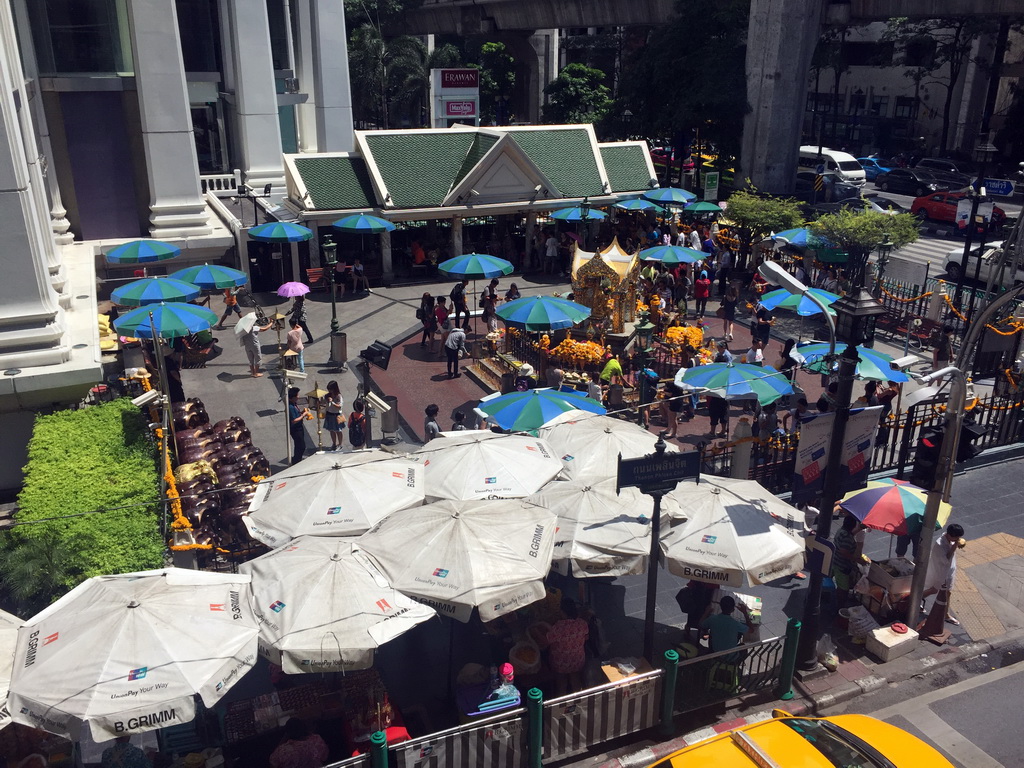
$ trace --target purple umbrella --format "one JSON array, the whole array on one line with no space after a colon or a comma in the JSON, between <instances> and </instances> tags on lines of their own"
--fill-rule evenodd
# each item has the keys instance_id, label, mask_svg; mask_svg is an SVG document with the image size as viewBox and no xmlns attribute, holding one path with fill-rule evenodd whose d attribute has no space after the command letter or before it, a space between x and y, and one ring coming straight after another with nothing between
<instances>
[{"instance_id":1,"label":"purple umbrella","mask_svg":"<svg viewBox=\"0 0 1024 768\"><path fill-rule=\"evenodd\" d=\"M305 295L309 293L311 289L303 283L299 282L286 282L278 288L277 293L280 296L286 298L292 298Z\"/></svg>"}]
</instances>

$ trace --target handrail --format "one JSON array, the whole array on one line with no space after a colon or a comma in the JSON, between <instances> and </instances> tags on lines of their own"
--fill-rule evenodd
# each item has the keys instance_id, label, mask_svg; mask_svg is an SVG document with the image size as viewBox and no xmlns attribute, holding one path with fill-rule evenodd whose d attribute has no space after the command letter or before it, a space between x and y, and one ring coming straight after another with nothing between
<instances>
[{"instance_id":1,"label":"handrail","mask_svg":"<svg viewBox=\"0 0 1024 768\"><path fill-rule=\"evenodd\" d=\"M738 652L749 651L758 647L772 643L779 643L784 642L785 638L781 636L776 636L751 643L739 645L731 649L705 654L701 654L692 658L686 659L680 659L677 666L682 666L711 659L733 655Z\"/></svg>"},{"instance_id":2,"label":"handrail","mask_svg":"<svg viewBox=\"0 0 1024 768\"><path fill-rule=\"evenodd\" d=\"M651 671L638 674L616 681L610 682L545 701L544 704L546 706L558 704L586 697L603 691L622 687L623 685L637 682L643 680L657 678L664 674L664 669L656 669Z\"/></svg>"}]
</instances>

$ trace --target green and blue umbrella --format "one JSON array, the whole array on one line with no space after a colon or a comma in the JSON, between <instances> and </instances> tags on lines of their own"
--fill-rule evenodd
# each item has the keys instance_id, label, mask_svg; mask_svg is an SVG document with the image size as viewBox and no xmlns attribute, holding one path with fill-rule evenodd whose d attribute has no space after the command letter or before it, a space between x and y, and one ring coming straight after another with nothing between
<instances>
[{"instance_id":1,"label":"green and blue umbrella","mask_svg":"<svg viewBox=\"0 0 1024 768\"><path fill-rule=\"evenodd\" d=\"M438 265L438 271L451 277L477 279L498 277L510 274L514 269L513 264L507 260L485 254L469 253L446 260Z\"/></svg>"},{"instance_id":2,"label":"green and blue umbrella","mask_svg":"<svg viewBox=\"0 0 1024 768\"><path fill-rule=\"evenodd\" d=\"M893 358L888 354L863 346L857 346L856 350L859 359L856 369L856 375L863 380L903 382L909 381L908 375L902 371L893 369L891 365ZM804 369L825 375L838 369L838 363L835 359L829 367L827 360L830 345L821 342L798 345L796 349L805 359Z\"/></svg>"},{"instance_id":3,"label":"green and blue umbrella","mask_svg":"<svg viewBox=\"0 0 1024 768\"><path fill-rule=\"evenodd\" d=\"M793 294L783 288L769 292L761 297L761 304L768 309L772 310L779 308L795 310L799 316L808 316L822 313L821 307L802 294ZM839 299L838 295L819 289L811 288L806 292L814 295L822 301L828 309L829 314L836 315L830 305Z\"/></svg>"},{"instance_id":4,"label":"green and blue umbrella","mask_svg":"<svg viewBox=\"0 0 1024 768\"><path fill-rule=\"evenodd\" d=\"M576 409L596 414L603 414L607 411L601 404L581 393L565 392L548 388L543 388L511 393L481 402L479 407L493 421L503 429L514 431L528 431L537 430L564 412Z\"/></svg>"},{"instance_id":5,"label":"green and blue umbrella","mask_svg":"<svg viewBox=\"0 0 1024 768\"><path fill-rule=\"evenodd\" d=\"M205 290L222 289L241 286L248 282L248 277L243 271L215 264L204 264L188 267L174 272L170 277L196 285Z\"/></svg>"},{"instance_id":6,"label":"green and blue umbrella","mask_svg":"<svg viewBox=\"0 0 1024 768\"><path fill-rule=\"evenodd\" d=\"M714 203L706 201L697 201L686 205L683 210L688 213L718 213L723 210L720 206Z\"/></svg>"},{"instance_id":7,"label":"green and blue umbrella","mask_svg":"<svg viewBox=\"0 0 1024 768\"><path fill-rule=\"evenodd\" d=\"M550 218L559 220L568 221L601 220L607 218L607 214L600 210L593 208L588 208L585 210L579 206L557 209L550 214Z\"/></svg>"},{"instance_id":8,"label":"green and blue umbrella","mask_svg":"<svg viewBox=\"0 0 1024 768\"><path fill-rule=\"evenodd\" d=\"M570 328L591 316L591 308L565 299L548 296L535 296L521 298L500 306L495 312L507 325L531 331L543 331Z\"/></svg>"},{"instance_id":9,"label":"green and blue umbrella","mask_svg":"<svg viewBox=\"0 0 1024 768\"><path fill-rule=\"evenodd\" d=\"M158 240L144 239L123 244L114 248L104 255L108 263L128 264L156 262L180 256L181 248Z\"/></svg>"},{"instance_id":10,"label":"green and blue umbrella","mask_svg":"<svg viewBox=\"0 0 1024 768\"><path fill-rule=\"evenodd\" d=\"M289 222L268 222L248 230L250 238L260 241L278 243L307 241L312 238L313 234L309 228Z\"/></svg>"},{"instance_id":11,"label":"green and blue umbrella","mask_svg":"<svg viewBox=\"0 0 1024 768\"><path fill-rule=\"evenodd\" d=\"M665 264L696 263L704 261L709 254L682 246L660 245L642 250L638 255L641 260L654 261L660 261Z\"/></svg>"},{"instance_id":12,"label":"green and blue umbrella","mask_svg":"<svg viewBox=\"0 0 1024 768\"><path fill-rule=\"evenodd\" d=\"M359 214L346 217L333 222L332 226L335 228L357 233L369 233L378 234L393 231L397 228L393 223L387 220L376 216Z\"/></svg>"},{"instance_id":13,"label":"green and blue umbrella","mask_svg":"<svg viewBox=\"0 0 1024 768\"><path fill-rule=\"evenodd\" d=\"M164 302L187 302L199 296L201 289L196 285L170 277L150 277L131 282L119 287L113 291L111 297L113 302L119 305L134 307Z\"/></svg>"},{"instance_id":14,"label":"green and blue umbrella","mask_svg":"<svg viewBox=\"0 0 1024 768\"><path fill-rule=\"evenodd\" d=\"M171 339L183 337L211 328L218 320L217 314L204 307L186 303L161 303L139 307L119 317L114 323L115 329L120 333L142 338L154 338L154 328L157 336L162 339Z\"/></svg>"},{"instance_id":15,"label":"green and blue umbrella","mask_svg":"<svg viewBox=\"0 0 1024 768\"><path fill-rule=\"evenodd\" d=\"M621 201L614 204L614 207L622 210L633 211L641 211L652 210L664 213L665 209L661 206L659 206L652 202L641 198L627 200Z\"/></svg>"},{"instance_id":16,"label":"green and blue umbrella","mask_svg":"<svg viewBox=\"0 0 1024 768\"><path fill-rule=\"evenodd\" d=\"M793 246L805 248L824 248L831 247L831 243L825 239L814 235L808 228L796 228L782 231L771 236L771 240Z\"/></svg>"},{"instance_id":17,"label":"green and blue umbrella","mask_svg":"<svg viewBox=\"0 0 1024 768\"><path fill-rule=\"evenodd\" d=\"M767 405L794 391L792 384L785 374L769 366L761 366L739 363L732 364L722 363L714 363L681 370L676 374L675 384L685 391L698 389L709 390L704 394L729 400L748 400L756 398L761 405Z\"/></svg>"},{"instance_id":18,"label":"green and blue umbrella","mask_svg":"<svg viewBox=\"0 0 1024 768\"><path fill-rule=\"evenodd\" d=\"M839 506L869 528L899 535L906 535L918 532L923 522L927 500L927 491L906 481L890 478L868 481L866 487L849 493L841 500ZM937 527L944 526L951 512L951 506L945 502L940 502Z\"/></svg>"},{"instance_id":19,"label":"green and blue umbrella","mask_svg":"<svg viewBox=\"0 0 1024 768\"><path fill-rule=\"evenodd\" d=\"M684 189L672 187L667 187L663 188L658 188L644 192L643 197L648 200L663 204L684 205L693 201L696 199L696 195Z\"/></svg>"}]
</instances>

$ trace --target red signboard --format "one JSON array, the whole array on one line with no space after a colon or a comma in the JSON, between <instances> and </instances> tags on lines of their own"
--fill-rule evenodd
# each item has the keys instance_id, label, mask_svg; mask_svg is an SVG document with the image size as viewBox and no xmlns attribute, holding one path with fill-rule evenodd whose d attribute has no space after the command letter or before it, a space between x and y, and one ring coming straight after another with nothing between
<instances>
[{"instance_id":1,"label":"red signboard","mask_svg":"<svg viewBox=\"0 0 1024 768\"><path fill-rule=\"evenodd\" d=\"M441 88L479 89L479 70L475 69L441 69Z\"/></svg>"},{"instance_id":2,"label":"red signboard","mask_svg":"<svg viewBox=\"0 0 1024 768\"><path fill-rule=\"evenodd\" d=\"M445 113L447 117L475 117L476 113L476 103L473 101L449 101L445 103Z\"/></svg>"}]
</instances>

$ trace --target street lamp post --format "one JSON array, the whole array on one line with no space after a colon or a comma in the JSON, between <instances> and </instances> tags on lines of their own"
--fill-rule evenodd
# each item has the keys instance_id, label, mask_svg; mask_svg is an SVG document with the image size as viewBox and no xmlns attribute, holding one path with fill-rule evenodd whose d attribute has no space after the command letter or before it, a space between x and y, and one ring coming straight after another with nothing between
<instances>
[{"instance_id":1,"label":"street lamp post","mask_svg":"<svg viewBox=\"0 0 1024 768\"><path fill-rule=\"evenodd\" d=\"M324 238L321 244L321 249L326 267L329 271L332 317L330 327L330 364L344 368L345 361L340 350L341 342L343 336L340 331L340 327L337 316L336 295L336 279L337 245L333 240L332 236L328 234Z\"/></svg>"},{"instance_id":2,"label":"street lamp post","mask_svg":"<svg viewBox=\"0 0 1024 768\"><path fill-rule=\"evenodd\" d=\"M640 316L641 322L635 327L637 342L640 346L639 404L637 420L638 425L644 426L644 414L648 399L648 388L647 377L644 371L647 364L652 334L655 327L649 320L648 312L641 312Z\"/></svg>"},{"instance_id":3,"label":"street lamp post","mask_svg":"<svg viewBox=\"0 0 1024 768\"><path fill-rule=\"evenodd\" d=\"M953 305L958 308L960 307L973 242L974 230L981 200L985 195L985 176L988 159L998 151L996 147L987 142L978 145L975 151L976 157L979 161L979 174L972 187L970 216L965 234L965 243L955 290Z\"/></svg>"},{"instance_id":4,"label":"street lamp post","mask_svg":"<svg viewBox=\"0 0 1024 768\"><path fill-rule=\"evenodd\" d=\"M579 206L583 232L582 237L582 248L586 247L587 234L589 226L589 215L591 208L588 197L584 197Z\"/></svg>"},{"instance_id":5,"label":"street lamp post","mask_svg":"<svg viewBox=\"0 0 1024 768\"><path fill-rule=\"evenodd\" d=\"M894 244L889 239L887 234L885 240L877 245L878 257L876 263L876 298L880 299L883 288L883 279Z\"/></svg>"}]
</instances>

